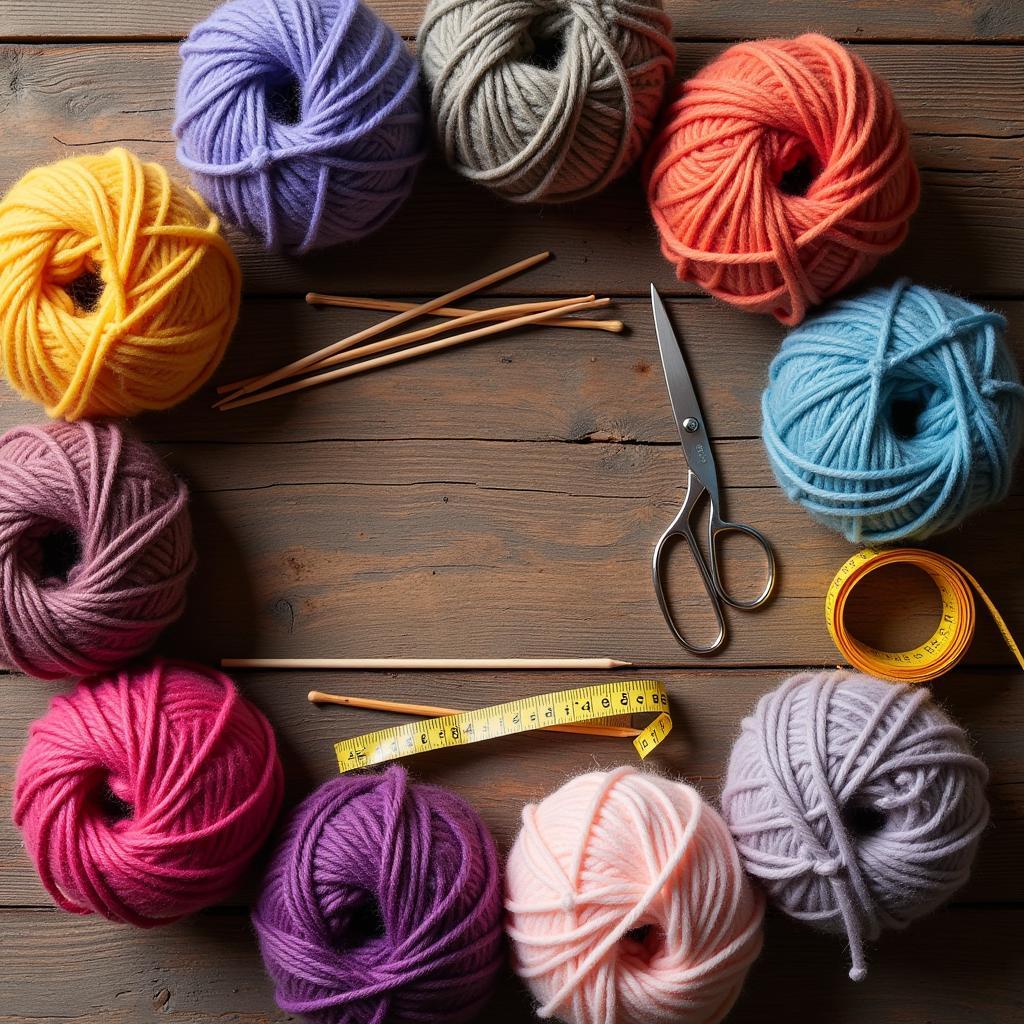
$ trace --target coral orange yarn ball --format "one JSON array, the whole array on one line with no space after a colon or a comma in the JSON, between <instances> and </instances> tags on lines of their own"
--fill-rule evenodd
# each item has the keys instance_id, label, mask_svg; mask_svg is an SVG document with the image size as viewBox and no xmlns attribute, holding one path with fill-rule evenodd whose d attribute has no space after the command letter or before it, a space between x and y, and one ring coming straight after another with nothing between
<instances>
[{"instance_id":1,"label":"coral orange yarn ball","mask_svg":"<svg viewBox=\"0 0 1024 1024\"><path fill-rule=\"evenodd\" d=\"M732 47L680 87L647 160L648 198L665 257L676 266L678 276L743 309L773 314L784 324L799 324L808 308L846 287L902 242L919 198L919 178L909 150L908 131L888 87L860 58L830 38L808 33L794 39L747 42Z\"/></svg>"},{"instance_id":2,"label":"coral orange yarn ball","mask_svg":"<svg viewBox=\"0 0 1024 1024\"><path fill-rule=\"evenodd\" d=\"M219 231L218 220L194 193L172 182L163 166L144 162L122 148L104 154L77 157L34 169L18 181L0 203L0 358L6 378L23 395L43 404L50 416L68 419L123 416L176 405L204 383L220 362L237 318L242 283L237 261Z\"/></svg>"}]
</instances>

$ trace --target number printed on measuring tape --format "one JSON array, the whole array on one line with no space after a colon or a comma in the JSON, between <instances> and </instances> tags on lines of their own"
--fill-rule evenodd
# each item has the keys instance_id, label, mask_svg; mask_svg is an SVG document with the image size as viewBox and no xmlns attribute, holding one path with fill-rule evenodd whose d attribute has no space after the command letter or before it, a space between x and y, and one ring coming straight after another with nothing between
<instances>
[{"instance_id":1,"label":"number printed on measuring tape","mask_svg":"<svg viewBox=\"0 0 1024 1024\"><path fill-rule=\"evenodd\" d=\"M879 549L867 548L853 555L837 572L825 596L825 615L827 627L838 650L853 667L876 677L896 682L921 683L928 682L950 671L964 656L974 636L976 616L974 593L983 601L1008 647L1024 669L1024 657L997 608L980 584L966 569L945 556L927 550L910 548ZM848 629L845 619L846 603L857 585L872 572L893 564L915 566L931 578L939 594L941 605L939 620L931 637L914 649L896 652L880 650L857 639Z\"/></svg>"},{"instance_id":2,"label":"number printed on measuring tape","mask_svg":"<svg viewBox=\"0 0 1024 1024\"><path fill-rule=\"evenodd\" d=\"M582 687L524 698L498 705L392 727L338 742L334 747L341 773L415 754L561 725L599 724L604 719L619 715L652 714L657 717L632 740L639 757L645 758L666 738L672 727L667 695L662 683L652 680L631 680L623 682Z\"/></svg>"}]
</instances>

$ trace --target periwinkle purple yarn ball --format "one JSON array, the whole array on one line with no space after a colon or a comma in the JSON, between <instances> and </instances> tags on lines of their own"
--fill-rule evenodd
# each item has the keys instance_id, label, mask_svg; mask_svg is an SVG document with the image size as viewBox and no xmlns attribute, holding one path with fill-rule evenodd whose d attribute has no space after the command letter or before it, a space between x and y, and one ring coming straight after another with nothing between
<instances>
[{"instance_id":1,"label":"periwinkle purple yarn ball","mask_svg":"<svg viewBox=\"0 0 1024 1024\"><path fill-rule=\"evenodd\" d=\"M883 928L901 928L936 908L967 881L981 835L989 821L985 766L971 753L965 732L932 702L930 691L841 671L798 674L761 698L753 714L745 719L731 755L721 806L747 871L762 882L774 904L793 917L825 931L845 933L851 946L851 977L858 981L865 976L864 942L877 938Z\"/></svg>"},{"instance_id":2,"label":"periwinkle purple yarn ball","mask_svg":"<svg viewBox=\"0 0 1024 1024\"><path fill-rule=\"evenodd\" d=\"M187 488L146 444L124 433L114 424L80 421L14 428L0 438L0 665L43 679L84 676L107 671L150 648L161 631L184 612L187 583L195 564Z\"/></svg>"},{"instance_id":3,"label":"periwinkle purple yarn ball","mask_svg":"<svg viewBox=\"0 0 1024 1024\"><path fill-rule=\"evenodd\" d=\"M424 151L425 122L418 87L418 65L399 35L359 0L231 0L194 28L181 49L183 64L178 82L176 130L179 162L190 171L197 190L226 221L257 237L271 250L298 253L361 238L387 222L409 194Z\"/></svg>"},{"instance_id":4,"label":"periwinkle purple yarn ball","mask_svg":"<svg viewBox=\"0 0 1024 1024\"><path fill-rule=\"evenodd\" d=\"M476 1016L491 997L503 955L500 874L494 842L476 811L455 794L437 787L411 782L403 768L394 765L382 773L343 775L320 786L294 812L269 867L252 917L264 962L275 985L276 1000L284 1011L303 1015L317 1024L423 1024L467 1021Z\"/></svg>"}]
</instances>

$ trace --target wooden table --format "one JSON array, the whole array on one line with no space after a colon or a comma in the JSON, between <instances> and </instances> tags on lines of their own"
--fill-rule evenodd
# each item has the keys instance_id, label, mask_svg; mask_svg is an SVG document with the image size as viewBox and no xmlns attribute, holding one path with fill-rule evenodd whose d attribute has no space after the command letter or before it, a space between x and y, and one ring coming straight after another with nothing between
<instances>
[{"instance_id":1,"label":"wooden table","mask_svg":"<svg viewBox=\"0 0 1024 1024\"><path fill-rule=\"evenodd\" d=\"M387 228L364 243L298 262L270 257L239 237L247 290L240 327L220 379L274 367L374 319L372 314L310 310L300 299L308 288L395 297L429 296L545 247L557 260L500 290L507 295L610 292L630 330L621 337L544 329L502 338L228 415L210 412L208 394L169 414L142 418L140 427L191 485L200 563L186 619L161 640L160 650L213 662L222 655L495 655L604 654L634 660L667 681L677 728L655 759L660 769L703 781L712 798L738 723L758 696L795 668L835 663L820 611L826 583L851 548L787 502L774 484L759 441L758 395L782 330L769 320L738 313L677 284L658 252L636 176L575 208L513 208L460 181L436 161L424 169L414 197ZM891 82L911 128L925 193L908 242L874 274L882 282L901 274L976 297L1007 313L1017 354L1024 356L1024 10L1019 0L788 0L673 0L681 77L689 74L733 39L817 28L846 40ZM992 768L993 821L971 882L945 911L871 949L867 982L848 981L844 943L769 916L766 948L730 1021L1009 1023L1024 1019L1024 684L988 622L983 622L967 666L935 687ZM53 910L28 864L8 814L14 768L29 721L42 713L56 686L9 675L0 716L0 1022L74 1020L86 1024L284 1021L263 974L246 913L252 882L235 900L172 927L146 933ZM0 185L6 187L33 164L122 143L169 164L178 39L211 8L211 0L3 0L0 10ZM650 546L677 508L686 474L662 378L646 295L651 280L668 296L711 420L730 513L768 533L782 562L778 599L760 615L731 616L733 642L714 660L697 661L680 651L658 613L649 578ZM557 687L568 679L557 675L251 675L239 681L278 729L292 803L333 774L332 740L383 725L385 716L306 704L309 687L469 707ZM519 810L571 774L632 759L627 742L535 735L416 760L415 774L457 789L479 808L504 848L515 834ZM1024 632L1023 478L1008 501L935 545L969 564ZM919 587L909 610L875 596L866 627L884 642L894 621L918 636L929 628L935 601ZM511 977L487 1021L530 1021L529 999ZM377 7L411 38L422 0L379 0ZM4 393L1 426L42 419L39 410ZM674 592L682 616L699 616L703 597L682 574Z\"/></svg>"}]
</instances>

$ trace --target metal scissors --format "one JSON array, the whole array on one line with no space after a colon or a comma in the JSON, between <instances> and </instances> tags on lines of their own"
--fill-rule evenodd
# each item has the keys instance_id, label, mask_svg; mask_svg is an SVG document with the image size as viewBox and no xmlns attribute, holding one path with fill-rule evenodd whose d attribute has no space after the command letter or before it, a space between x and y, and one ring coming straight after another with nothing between
<instances>
[{"instance_id":1,"label":"metal scissors","mask_svg":"<svg viewBox=\"0 0 1024 1024\"><path fill-rule=\"evenodd\" d=\"M702 411L677 338L660 295L652 283L651 298L657 338L673 412L688 464L687 489L681 509L656 544L653 555L653 581L662 612L675 637L684 648L695 654L711 654L725 642L726 630L722 602L736 609L749 610L763 605L772 593L776 574L774 553L767 539L753 527L724 520L721 514L721 498L715 462ZM664 565L667 542L676 538L685 540L700 572L714 611L719 630L717 638L709 646L698 646L685 638L675 622L664 591ZM739 600L726 590L719 567L719 538L729 532L746 534L759 544L766 556L766 578L763 590L753 599ZM694 511L705 493L709 501L708 540L708 559L704 558L690 523Z\"/></svg>"}]
</instances>

